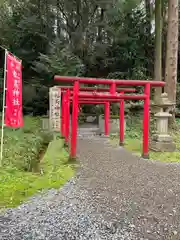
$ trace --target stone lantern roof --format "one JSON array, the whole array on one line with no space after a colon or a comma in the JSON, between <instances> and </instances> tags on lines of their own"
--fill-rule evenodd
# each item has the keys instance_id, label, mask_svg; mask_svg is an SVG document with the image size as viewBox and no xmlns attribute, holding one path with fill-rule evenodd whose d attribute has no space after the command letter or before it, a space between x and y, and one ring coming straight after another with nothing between
<instances>
[{"instance_id":1,"label":"stone lantern roof","mask_svg":"<svg viewBox=\"0 0 180 240\"><path fill-rule=\"evenodd\" d=\"M174 105L168 98L168 94L165 92L161 94L160 102L158 103L159 105L168 106L173 106Z\"/></svg>"},{"instance_id":2,"label":"stone lantern roof","mask_svg":"<svg viewBox=\"0 0 180 240\"><path fill-rule=\"evenodd\" d=\"M162 93L160 98L158 102L159 103L154 103L153 101L152 106L157 107L161 109L160 111L164 111L163 110L168 112L170 108L171 108L176 105L176 104L172 102L168 99L168 95L165 91L164 93Z\"/></svg>"}]
</instances>

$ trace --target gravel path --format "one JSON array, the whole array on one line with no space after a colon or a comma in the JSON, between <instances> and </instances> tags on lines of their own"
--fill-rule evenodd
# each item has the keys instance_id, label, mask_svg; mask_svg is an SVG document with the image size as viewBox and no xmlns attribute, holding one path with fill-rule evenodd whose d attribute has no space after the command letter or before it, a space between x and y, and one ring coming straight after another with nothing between
<instances>
[{"instance_id":1,"label":"gravel path","mask_svg":"<svg viewBox=\"0 0 180 240\"><path fill-rule=\"evenodd\" d=\"M180 240L180 168L178 164L176 165L156 163L139 159L127 152L121 148L116 148L107 144L107 140L94 137L83 137L79 139L78 148L78 153L81 164L81 167L76 177L59 190L52 190L33 197L26 203L15 209L9 209L5 214L0 216L0 239L7 240L37 240L41 239L56 240L105 240L124 240L152 240L165 239Z\"/></svg>"}]
</instances>

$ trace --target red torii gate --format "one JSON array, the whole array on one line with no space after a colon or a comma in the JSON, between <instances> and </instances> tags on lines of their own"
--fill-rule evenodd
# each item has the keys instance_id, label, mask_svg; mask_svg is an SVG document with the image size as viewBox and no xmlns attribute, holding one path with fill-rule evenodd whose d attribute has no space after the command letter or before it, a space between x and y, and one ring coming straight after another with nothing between
<instances>
[{"instance_id":1,"label":"red torii gate","mask_svg":"<svg viewBox=\"0 0 180 240\"><path fill-rule=\"evenodd\" d=\"M102 88L94 87L80 87L79 91L80 89L80 91L89 92L108 92L111 90L108 88L104 88L100 87ZM125 92L133 93L136 92L136 89L132 88L118 88L117 87L116 92L126 91ZM73 86L59 86L62 91L65 91L69 89L73 92Z\"/></svg>"},{"instance_id":2,"label":"red torii gate","mask_svg":"<svg viewBox=\"0 0 180 240\"><path fill-rule=\"evenodd\" d=\"M80 98L79 103L82 104L103 104L104 106L104 131L106 136L110 135L109 134L109 120L110 116L109 101L108 101L101 99L94 100L85 98L84 100ZM119 123L120 132L119 136L120 138L119 145L122 146L124 145L124 100L121 100L120 105ZM110 102L112 102L111 100Z\"/></svg>"},{"instance_id":3,"label":"red torii gate","mask_svg":"<svg viewBox=\"0 0 180 240\"><path fill-rule=\"evenodd\" d=\"M79 98L100 99L105 100L110 103L115 101L120 102L121 99L126 100L144 100L144 107L143 130L143 150L142 157L149 158L149 128L150 106L150 87L162 87L166 84L161 81L154 81L132 80L117 80L88 78L74 77L55 76L55 80L63 82L74 82L73 91L73 102L72 125L72 132L71 143L70 158L76 158L77 133L78 123L78 106ZM110 85L110 95L98 93L94 94L83 93L79 93L80 83L87 84L101 84ZM116 86L144 86L144 94L134 95L118 95L116 92Z\"/></svg>"},{"instance_id":4,"label":"red torii gate","mask_svg":"<svg viewBox=\"0 0 180 240\"><path fill-rule=\"evenodd\" d=\"M62 86L60 88L63 94L62 101L62 107L61 126L61 133L65 138L65 142L68 143L69 137L69 125L70 121L69 116L69 104L68 99L72 94L73 87L71 86ZM88 102L84 102L84 103L89 104L104 104L105 110L105 118L104 123L105 121L105 128L104 126L105 131L105 135L109 135L109 122L110 114L109 103L104 100L101 101L101 103L97 102L92 102L92 99L89 99ZM121 100L120 105L120 145L123 145L124 141L124 100ZM107 88L86 87L85 87L81 87L80 90L83 91L95 93L100 92L109 92L109 89ZM120 92L122 94L125 92L133 93L137 90L133 88L118 88L117 87L116 92Z\"/></svg>"}]
</instances>

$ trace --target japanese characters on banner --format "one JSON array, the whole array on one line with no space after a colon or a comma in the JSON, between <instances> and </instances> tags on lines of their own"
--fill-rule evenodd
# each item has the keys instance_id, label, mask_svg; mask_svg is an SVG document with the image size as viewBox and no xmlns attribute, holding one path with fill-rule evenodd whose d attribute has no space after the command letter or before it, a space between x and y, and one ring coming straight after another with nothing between
<instances>
[{"instance_id":1,"label":"japanese characters on banner","mask_svg":"<svg viewBox=\"0 0 180 240\"><path fill-rule=\"evenodd\" d=\"M50 114L49 118L49 122L51 131L60 131L61 123L60 119L61 117L61 90L55 86L51 88L50 87L49 98L50 106L50 110L49 114Z\"/></svg>"},{"instance_id":2,"label":"japanese characters on banner","mask_svg":"<svg viewBox=\"0 0 180 240\"><path fill-rule=\"evenodd\" d=\"M7 63L6 67L7 71L6 76L6 98L5 119L5 125L10 127L17 128L22 127L23 125L22 101L22 66L21 61L14 56L12 55L8 52L6 55L6 63Z\"/></svg>"}]
</instances>

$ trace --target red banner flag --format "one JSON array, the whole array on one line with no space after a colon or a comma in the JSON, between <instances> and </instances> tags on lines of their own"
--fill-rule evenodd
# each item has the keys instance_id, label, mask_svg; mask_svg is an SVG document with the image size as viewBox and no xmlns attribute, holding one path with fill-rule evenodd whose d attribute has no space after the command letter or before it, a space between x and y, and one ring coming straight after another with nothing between
<instances>
[{"instance_id":1,"label":"red banner flag","mask_svg":"<svg viewBox=\"0 0 180 240\"><path fill-rule=\"evenodd\" d=\"M7 72L6 77L6 98L5 119L5 125L10 127L17 128L22 127L23 125L22 101L22 66L21 61L14 56L7 52L6 57L6 68Z\"/></svg>"}]
</instances>

